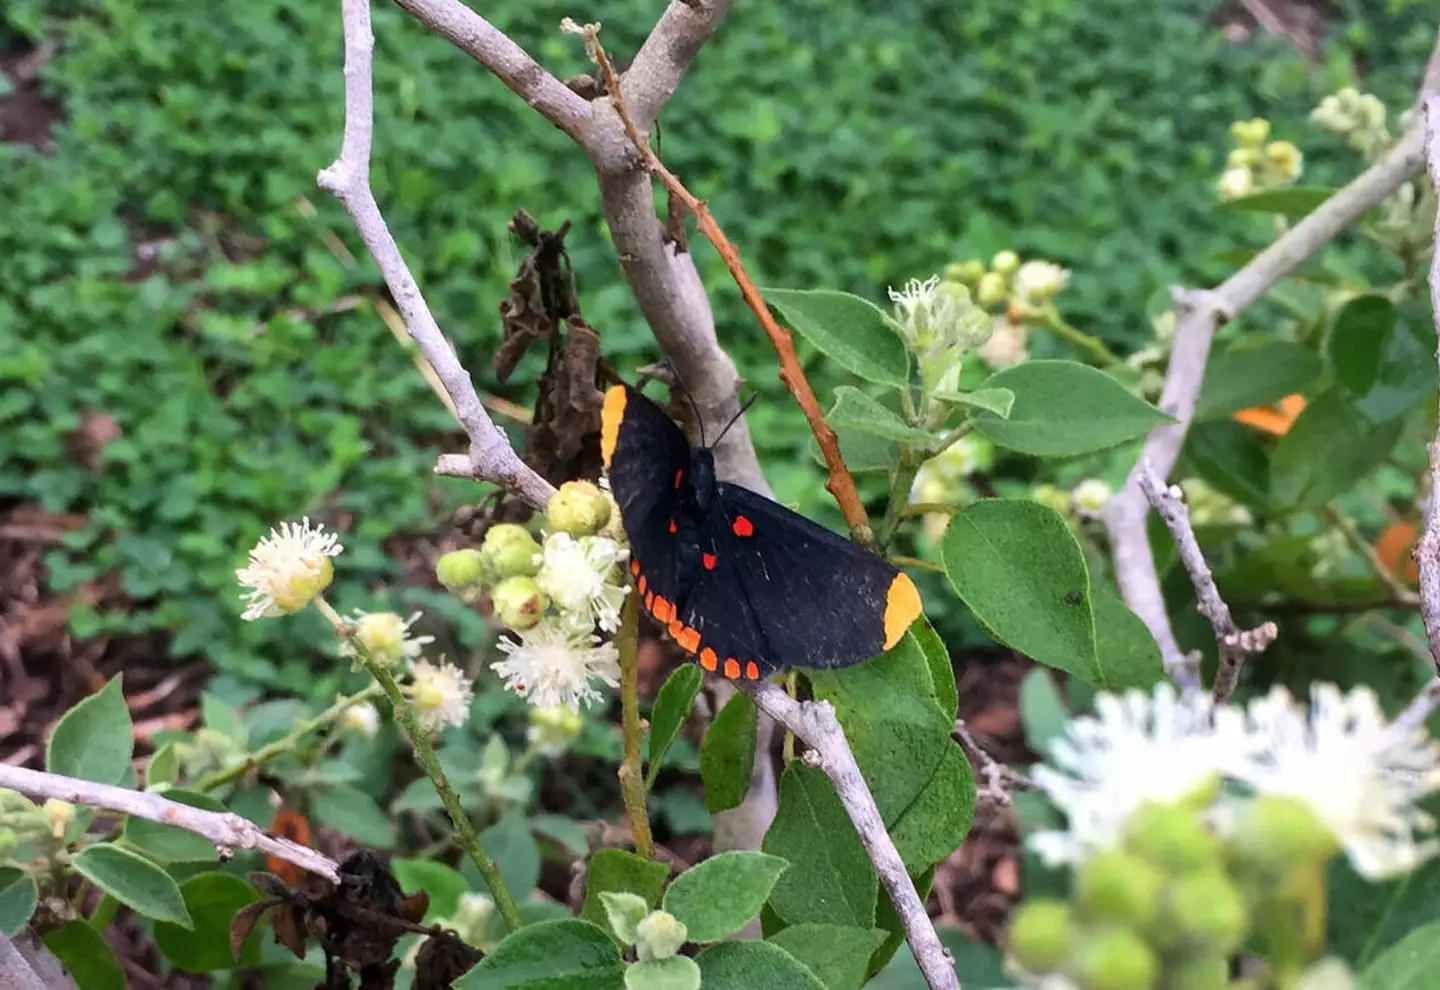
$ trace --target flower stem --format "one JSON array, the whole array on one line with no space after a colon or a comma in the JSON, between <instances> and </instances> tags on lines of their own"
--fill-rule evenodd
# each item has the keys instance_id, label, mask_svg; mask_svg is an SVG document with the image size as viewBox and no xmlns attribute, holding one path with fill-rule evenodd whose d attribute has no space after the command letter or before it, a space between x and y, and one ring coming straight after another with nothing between
<instances>
[{"instance_id":1,"label":"flower stem","mask_svg":"<svg viewBox=\"0 0 1440 990\"><path fill-rule=\"evenodd\" d=\"M653 840L646 807L646 794L641 758L641 741L642 729L639 711L638 686L638 595L632 587L623 607L622 622L616 640L619 655L624 743L624 759L617 773L620 781L623 801L632 827L637 853L648 859L653 858Z\"/></svg>"},{"instance_id":2,"label":"flower stem","mask_svg":"<svg viewBox=\"0 0 1440 990\"><path fill-rule=\"evenodd\" d=\"M1045 307L1043 314L1049 327L1061 338L1089 353L1097 363L1103 367L1120 363L1121 359L1098 338L1082 331L1065 321L1052 304Z\"/></svg>"},{"instance_id":3,"label":"flower stem","mask_svg":"<svg viewBox=\"0 0 1440 990\"><path fill-rule=\"evenodd\" d=\"M192 786L198 791L207 792L229 783L279 756L295 751L303 739L310 734L333 725L347 709L381 696L383 691L379 684L372 684L352 695L340 698L331 706L312 718L298 722L288 735L261 748L230 765L202 775Z\"/></svg>"},{"instance_id":4,"label":"flower stem","mask_svg":"<svg viewBox=\"0 0 1440 990\"><path fill-rule=\"evenodd\" d=\"M900 522L916 477L925 458L912 452L908 445L902 444L900 450L900 460L892 479L887 507L882 521L876 533L877 541L882 553L893 537Z\"/></svg>"},{"instance_id":5,"label":"flower stem","mask_svg":"<svg viewBox=\"0 0 1440 990\"><path fill-rule=\"evenodd\" d=\"M409 739L416 762L432 783L453 824L457 841L473 861L487 885L496 907L508 931L517 931L522 925L517 906L501 874L497 863L487 855L482 842L462 804L458 794L450 784L439 762L428 731L421 725L414 707L409 703L392 674L386 667L375 662L363 645L350 638L361 661L391 702L396 716ZM326 602L318 597L314 603L342 637L349 637L349 624Z\"/></svg>"}]
</instances>

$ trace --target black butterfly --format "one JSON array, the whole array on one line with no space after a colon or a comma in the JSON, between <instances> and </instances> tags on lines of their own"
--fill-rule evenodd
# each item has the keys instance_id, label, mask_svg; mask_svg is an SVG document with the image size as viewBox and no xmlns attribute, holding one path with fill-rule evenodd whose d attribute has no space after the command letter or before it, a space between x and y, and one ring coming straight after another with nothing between
<instances>
[{"instance_id":1,"label":"black butterfly","mask_svg":"<svg viewBox=\"0 0 1440 990\"><path fill-rule=\"evenodd\" d=\"M711 450L691 447L682 431L657 404L623 383L606 392L602 416L601 451L631 547L630 567L645 608L701 666L729 678L761 679L784 665L818 668L849 667L893 647L922 611L918 592L909 577L875 554L748 489L716 480Z\"/></svg>"}]
</instances>

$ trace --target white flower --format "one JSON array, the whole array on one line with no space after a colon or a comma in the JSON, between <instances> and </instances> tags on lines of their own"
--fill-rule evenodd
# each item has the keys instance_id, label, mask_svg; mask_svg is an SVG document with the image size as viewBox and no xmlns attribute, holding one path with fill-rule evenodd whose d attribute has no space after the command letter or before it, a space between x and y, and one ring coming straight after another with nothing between
<instances>
[{"instance_id":1,"label":"white flower","mask_svg":"<svg viewBox=\"0 0 1440 990\"><path fill-rule=\"evenodd\" d=\"M1071 492L1074 508L1079 515L1086 517L1096 517L1101 513L1113 494L1111 487L1104 481L1096 478L1088 478L1076 485Z\"/></svg>"},{"instance_id":2,"label":"white flower","mask_svg":"<svg viewBox=\"0 0 1440 990\"><path fill-rule=\"evenodd\" d=\"M355 640L364 647L374 661L384 666L389 666L401 660L412 661L419 657L424 646L434 641L432 636L410 637L410 627L422 616L418 610L405 620L393 612L369 613L357 610L354 617L349 620L351 634L340 642L339 651L342 656L358 660L359 652Z\"/></svg>"},{"instance_id":3,"label":"white flower","mask_svg":"<svg viewBox=\"0 0 1440 990\"><path fill-rule=\"evenodd\" d=\"M1432 836L1437 822L1416 806L1416 801L1440 787L1440 746L1422 731L1401 738L1389 728L1373 692L1362 686L1345 696L1332 684L1313 686L1309 714L1280 686L1247 706L1248 749L1231 773L1259 794L1291 797L1307 805L1344 849L1357 872L1375 881L1408 872L1440 850L1440 843Z\"/></svg>"},{"instance_id":4,"label":"white flower","mask_svg":"<svg viewBox=\"0 0 1440 990\"><path fill-rule=\"evenodd\" d=\"M249 552L249 565L236 571L237 580L249 589L242 596L248 603L241 618L247 620L298 612L328 586L333 576L333 566L329 558L338 555L343 549L335 534L324 532L323 523L312 527L308 517L299 524L285 522L262 538Z\"/></svg>"},{"instance_id":5,"label":"white flower","mask_svg":"<svg viewBox=\"0 0 1440 990\"><path fill-rule=\"evenodd\" d=\"M1095 715L1075 718L1067 725L1065 735L1052 743L1049 764L1036 766L1033 775L1035 782L1068 818L1068 830L1039 832L1030 839L1034 848L1049 864L1080 863L1093 853L1112 847L1121 837L1130 815L1147 803L1171 804L1200 795L1219 784L1221 772L1243 748L1239 712L1213 709L1207 696L1196 694L1178 697L1170 683L1161 683L1149 695L1133 689L1122 696L1098 694Z\"/></svg>"},{"instance_id":6,"label":"white flower","mask_svg":"<svg viewBox=\"0 0 1440 990\"><path fill-rule=\"evenodd\" d=\"M414 665L413 680L405 689L415 707L421 724L427 731L434 732L446 727L462 725L468 718L473 687L465 678L463 672L453 665L445 662L435 664L422 660Z\"/></svg>"},{"instance_id":7,"label":"white flower","mask_svg":"<svg viewBox=\"0 0 1440 990\"><path fill-rule=\"evenodd\" d=\"M1056 295L1067 286L1070 275L1069 271L1052 262L1040 260L1031 260L1020 265L1013 278L1013 288L1014 296L1024 303L1035 303Z\"/></svg>"},{"instance_id":8,"label":"white flower","mask_svg":"<svg viewBox=\"0 0 1440 990\"><path fill-rule=\"evenodd\" d=\"M603 630L613 632L619 628L619 610L628 590L621 577L617 566L628 558L628 551L612 540L601 536L575 538L566 533L546 534L540 569L535 579L537 585L557 608L588 624L598 622Z\"/></svg>"},{"instance_id":9,"label":"white flower","mask_svg":"<svg viewBox=\"0 0 1440 990\"><path fill-rule=\"evenodd\" d=\"M506 659L491 664L491 669L505 680L505 687L527 699L531 705L545 708L564 705L577 712L582 702L588 706L603 696L591 681L597 678L613 688L618 686L619 669L618 652L613 643L601 644L596 636L587 629L578 629L564 622L547 619L531 629L518 633L519 640L503 639L498 644Z\"/></svg>"},{"instance_id":10,"label":"white flower","mask_svg":"<svg viewBox=\"0 0 1440 990\"><path fill-rule=\"evenodd\" d=\"M343 730L354 732L366 738L373 738L378 731L380 722L379 712L372 703L365 702L347 707L341 716L341 726Z\"/></svg>"},{"instance_id":11,"label":"white flower","mask_svg":"<svg viewBox=\"0 0 1440 990\"><path fill-rule=\"evenodd\" d=\"M1219 194L1222 200L1236 199L1244 196L1253 191L1254 183L1251 171L1246 167L1236 167L1228 169L1223 173L1219 182Z\"/></svg>"},{"instance_id":12,"label":"white flower","mask_svg":"<svg viewBox=\"0 0 1440 990\"><path fill-rule=\"evenodd\" d=\"M993 330L988 340L977 348L976 352L984 363L994 370L1004 370L1024 362L1029 357L1026 348L1027 330L1023 324L1014 323L1003 317L996 317L993 322Z\"/></svg>"},{"instance_id":13,"label":"white flower","mask_svg":"<svg viewBox=\"0 0 1440 990\"><path fill-rule=\"evenodd\" d=\"M959 353L954 353L979 343L989 331L985 314L971 302L969 289L958 283L942 283L937 275L923 281L911 279L902 290L889 289L888 294L896 309L896 321L913 349L931 364L943 358L946 370L952 366L958 369Z\"/></svg>"}]
</instances>

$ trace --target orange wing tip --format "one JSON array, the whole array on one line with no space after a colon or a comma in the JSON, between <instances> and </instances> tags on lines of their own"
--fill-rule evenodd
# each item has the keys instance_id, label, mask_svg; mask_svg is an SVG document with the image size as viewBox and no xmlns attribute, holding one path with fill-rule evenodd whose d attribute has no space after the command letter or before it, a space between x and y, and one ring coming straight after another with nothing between
<instances>
[{"instance_id":1,"label":"orange wing tip","mask_svg":"<svg viewBox=\"0 0 1440 990\"><path fill-rule=\"evenodd\" d=\"M895 646L922 611L922 602L917 589L906 573L897 573L888 590L884 618L885 643L883 649L888 650Z\"/></svg>"},{"instance_id":2,"label":"orange wing tip","mask_svg":"<svg viewBox=\"0 0 1440 990\"><path fill-rule=\"evenodd\" d=\"M627 393L624 385L614 385L606 392L602 408L601 449L603 463L608 468L618 441L619 432L627 404Z\"/></svg>"},{"instance_id":3,"label":"orange wing tip","mask_svg":"<svg viewBox=\"0 0 1440 990\"><path fill-rule=\"evenodd\" d=\"M1296 394L1283 398L1272 406L1259 406L1234 413L1231 417L1234 421L1277 436L1284 436L1307 405L1303 396Z\"/></svg>"}]
</instances>

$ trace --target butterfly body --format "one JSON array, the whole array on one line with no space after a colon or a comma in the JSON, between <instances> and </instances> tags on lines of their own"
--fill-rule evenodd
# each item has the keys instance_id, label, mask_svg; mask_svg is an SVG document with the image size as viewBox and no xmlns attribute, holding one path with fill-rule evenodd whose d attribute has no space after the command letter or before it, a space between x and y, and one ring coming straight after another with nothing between
<instances>
[{"instance_id":1,"label":"butterfly body","mask_svg":"<svg viewBox=\"0 0 1440 990\"><path fill-rule=\"evenodd\" d=\"M693 446L660 407L629 386L617 385L607 393L602 416L601 450L631 546L631 570L645 611L706 669L731 678L761 679L784 665L827 668L853 665L891 648L920 613L920 598L909 578L875 554L752 491L717 479L711 450Z\"/></svg>"}]
</instances>

